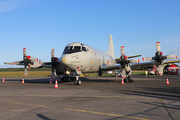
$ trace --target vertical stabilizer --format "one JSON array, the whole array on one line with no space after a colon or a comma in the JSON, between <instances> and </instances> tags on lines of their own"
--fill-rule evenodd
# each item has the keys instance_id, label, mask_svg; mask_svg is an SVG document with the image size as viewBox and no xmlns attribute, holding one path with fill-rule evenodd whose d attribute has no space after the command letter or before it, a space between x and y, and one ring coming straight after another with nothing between
<instances>
[{"instance_id":1,"label":"vertical stabilizer","mask_svg":"<svg viewBox=\"0 0 180 120\"><path fill-rule=\"evenodd\" d=\"M113 57L114 59L115 57L114 51L113 40L111 34L109 36L109 47L107 52L105 53Z\"/></svg>"}]
</instances>

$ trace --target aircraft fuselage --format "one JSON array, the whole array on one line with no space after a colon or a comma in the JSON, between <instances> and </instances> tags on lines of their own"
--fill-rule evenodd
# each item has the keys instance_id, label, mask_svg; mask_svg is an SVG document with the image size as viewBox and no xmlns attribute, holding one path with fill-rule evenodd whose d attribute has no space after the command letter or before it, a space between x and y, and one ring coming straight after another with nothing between
<instances>
[{"instance_id":1,"label":"aircraft fuselage","mask_svg":"<svg viewBox=\"0 0 180 120\"><path fill-rule=\"evenodd\" d=\"M66 46L64 51L61 57L61 60L64 66L65 66L71 71L80 69L80 71L84 73L93 72L97 72L99 71L99 67L107 66L111 65L115 65L115 63L114 58L109 55L108 55L105 53L91 47L87 45L81 43L75 42L77 43L71 43Z\"/></svg>"}]
</instances>

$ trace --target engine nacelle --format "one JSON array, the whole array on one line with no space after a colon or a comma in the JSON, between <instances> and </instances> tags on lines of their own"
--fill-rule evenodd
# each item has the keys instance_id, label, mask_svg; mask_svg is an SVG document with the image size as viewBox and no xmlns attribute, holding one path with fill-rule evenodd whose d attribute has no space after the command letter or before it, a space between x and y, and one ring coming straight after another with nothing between
<instances>
[{"instance_id":1,"label":"engine nacelle","mask_svg":"<svg viewBox=\"0 0 180 120\"><path fill-rule=\"evenodd\" d=\"M63 66L64 65L59 62L55 68L56 69L56 73L57 75L61 75L66 74L66 68Z\"/></svg>"}]
</instances>

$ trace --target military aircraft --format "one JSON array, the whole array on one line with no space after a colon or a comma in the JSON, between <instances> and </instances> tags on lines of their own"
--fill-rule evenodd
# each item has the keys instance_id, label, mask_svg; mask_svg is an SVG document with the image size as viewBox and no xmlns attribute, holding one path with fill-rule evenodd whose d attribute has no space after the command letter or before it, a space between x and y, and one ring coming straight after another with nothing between
<instances>
[{"instance_id":1,"label":"military aircraft","mask_svg":"<svg viewBox=\"0 0 180 120\"><path fill-rule=\"evenodd\" d=\"M54 49L51 50L51 62L43 62L43 61L33 57L29 56L26 55L26 48L23 48L23 60L21 61L16 61L12 63L4 63L7 64L20 65L24 65L25 69L24 70L25 75L27 75L27 66L36 68L41 67L50 67L52 68L52 72L51 76L54 77L54 70L56 70L56 74L60 77L62 81L67 81L74 80L74 84L79 85L81 84L81 80L79 80L79 76L83 73L92 73L96 72L101 76L103 71L115 70L120 69L122 77L122 80L123 78L125 82L132 82L131 75L132 71L131 68L133 67L137 67L150 65L154 65L156 63L152 62L147 62L139 63L139 59L129 59L140 56L142 55L127 56L125 55L125 51L124 46L121 46L121 54L120 58L115 59L113 41L111 34L109 36L109 47L107 52L105 53L91 47L85 44L78 42L74 42L67 45L66 45L62 55L60 58L56 57L55 58ZM145 61L148 58L144 58Z\"/></svg>"},{"instance_id":2,"label":"military aircraft","mask_svg":"<svg viewBox=\"0 0 180 120\"><path fill-rule=\"evenodd\" d=\"M24 73L26 77L27 75L27 66L31 68L50 67L52 68L52 72L51 76L54 77L54 70L56 70L56 74L60 76L62 81L73 79L77 85L81 84L81 80L78 79L79 75L83 73L91 73L98 72L99 76L101 76L103 71L106 71L118 69L122 69L122 72L123 78L127 78L125 77L128 76L128 80L131 81L130 79L131 71L130 66L134 65L130 63L139 63L139 59L132 60L128 60L128 58L131 58L140 56L141 55L130 56L128 57L124 55L124 47L121 47L121 54L122 54L121 58L115 59L113 42L111 34L109 36L109 48L107 52L105 53L91 47L85 44L78 42L74 42L67 45L66 45L62 55L60 58L54 56L54 49L51 50L51 62L45 62L37 58L31 56L27 56L26 53L26 48L23 48L23 60L19 61L16 61L12 63L6 63L4 64L19 65L24 65ZM116 65L117 63L121 65ZM70 77L68 76L71 75Z\"/></svg>"}]
</instances>

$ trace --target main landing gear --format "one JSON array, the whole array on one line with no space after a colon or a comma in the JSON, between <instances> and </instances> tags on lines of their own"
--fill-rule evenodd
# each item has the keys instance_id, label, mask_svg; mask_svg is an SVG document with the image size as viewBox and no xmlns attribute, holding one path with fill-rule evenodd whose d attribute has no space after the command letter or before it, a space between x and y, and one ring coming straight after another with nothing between
<instances>
[{"instance_id":1,"label":"main landing gear","mask_svg":"<svg viewBox=\"0 0 180 120\"><path fill-rule=\"evenodd\" d=\"M81 80L79 80L79 76L76 76L76 79L74 81L74 85L81 85Z\"/></svg>"},{"instance_id":2,"label":"main landing gear","mask_svg":"<svg viewBox=\"0 0 180 120\"><path fill-rule=\"evenodd\" d=\"M124 82L133 82L133 79L131 79L131 76L127 76L124 80Z\"/></svg>"}]
</instances>

